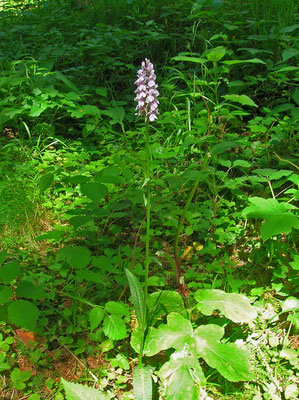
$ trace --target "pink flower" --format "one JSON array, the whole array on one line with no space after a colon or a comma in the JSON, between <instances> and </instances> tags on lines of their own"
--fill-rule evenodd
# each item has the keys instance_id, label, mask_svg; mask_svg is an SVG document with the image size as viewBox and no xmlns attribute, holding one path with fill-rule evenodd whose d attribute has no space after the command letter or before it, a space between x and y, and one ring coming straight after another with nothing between
<instances>
[{"instance_id":1,"label":"pink flower","mask_svg":"<svg viewBox=\"0 0 299 400\"><path fill-rule=\"evenodd\" d=\"M153 67L153 64L148 59L144 59L146 60L142 62L141 67L137 72L137 79L134 83L137 85L137 89L135 90L136 96L134 100L138 102L136 108L137 112L136 115L144 115L145 120L153 121L157 119L159 101L156 99L159 94L157 88L158 86L155 81L156 77Z\"/></svg>"}]
</instances>

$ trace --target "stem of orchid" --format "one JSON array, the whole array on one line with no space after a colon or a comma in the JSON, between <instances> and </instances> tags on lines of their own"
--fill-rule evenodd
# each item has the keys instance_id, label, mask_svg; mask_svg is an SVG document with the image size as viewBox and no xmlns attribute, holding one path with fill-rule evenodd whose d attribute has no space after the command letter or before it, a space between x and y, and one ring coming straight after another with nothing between
<instances>
[{"instance_id":1,"label":"stem of orchid","mask_svg":"<svg viewBox=\"0 0 299 400\"><path fill-rule=\"evenodd\" d=\"M150 120L146 119L146 130L145 134L146 144L146 162L145 179L147 191L146 192L146 240L145 269L144 292L144 317L143 326L144 330L140 348L139 357L139 365L143 364L142 363L142 358L144 346L145 336L147 325L147 309L148 287L149 265L150 255L149 257L150 239L150 216L151 218L150 211L151 205L150 201L151 195L151 185L150 187L151 179L151 160L150 156L149 133L149 121Z\"/></svg>"},{"instance_id":2,"label":"stem of orchid","mask_svg":"<svg viewBox=\"0 0 299 400\"><path fill-rule=\"evenodd\" d=\"M202 177L201 173L197 178L188 197L183 210L176 233L176 234L174 242L174 262L175 262L177 282L178 290L183 297L184 298L185 297L183 291L184 287L182 287L181 280L181 269L179 260L178 249L179 240L183 227L184 222L186 218L186 215L196 190ZM208 156L203 162L202 165L200 172L203 172L206 166L208 160Z\"/></svg>"}]
</instances>

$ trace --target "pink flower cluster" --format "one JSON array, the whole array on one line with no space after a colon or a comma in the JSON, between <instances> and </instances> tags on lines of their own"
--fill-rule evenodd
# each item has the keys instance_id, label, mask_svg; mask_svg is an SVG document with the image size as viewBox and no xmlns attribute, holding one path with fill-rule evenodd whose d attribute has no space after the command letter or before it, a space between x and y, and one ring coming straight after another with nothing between
<instances>
[{"instance_id":1,"label":"pink flower cluster","mask_svg":"<svg viewBox=\"0 0 299 400\"><path fill-rule=\"evenodd\" d=\"M138 111L135 115L144 115L146 120L153 121L157 119L159 101L156 99L159 94L157 88L158 86L155 81L156 77L153 67L153 64L147 59L142 62L141 69L137 73L137 79L135 83L137 85L137 89L135 90L136 96L134 100L138 102L137 103L136 110Z\"/></svg>"}]
</instances>

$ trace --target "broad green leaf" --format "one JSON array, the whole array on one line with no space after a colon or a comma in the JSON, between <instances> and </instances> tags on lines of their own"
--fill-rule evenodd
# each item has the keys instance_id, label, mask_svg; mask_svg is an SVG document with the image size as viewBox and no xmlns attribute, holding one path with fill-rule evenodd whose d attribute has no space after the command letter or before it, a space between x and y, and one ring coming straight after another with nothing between
<instances>
[{"instance_id":1,"label":"broad green leaf","mask_svg":"<svg viewBox=\"0 0 299 400\"><path fill-rule=\"evenodd\" d=\"M167 325L161 324L158 329L150 326L148 334L145 341L144 354L148 356L152 356L159 353L161 350L165 350L169 348L174 348L180 350L184 348L185 344L190 345L192 338L193 330L190 322L181 315L176 313L172 313L167 316Z\"/></svg>"},{"instance_id":2,"label":"broad green leaf","mask_svg":"<svg viewBox=\"0 0 299 400\"><path fill-rule=\"evenodd\" d=\"M139 353L142 340L144 335L144 331L138 326L132 331L131 336L130 343L131 347L135 350L136 353Z\"/></svg>"},{"instance_id":3,"label":"broad green leaf","mask_svg":"<svg viewBox=\"0 0 299 400\"><path fill-rule=\"evenodd\" d=\"M186 349L172 354L169 361L164 364L158 373L159 377L161 378L165 396L169 400L199 400L199 386L203 385L205 381L204 373L196 357Z\"/></svg>"},{"instance_id":4,"label":"broad green leaf","mask_svg":"<svg viewBox=\"0 0 299 400\"><path fill-rule=\"evenodd\" d=\"M114 301L110 301L105 304L105 308L108 313L121 316L127 316L129 315L129 311L127 306L121 303L119 303Z\"/></svg>"},{"instance_id":5,"label":"broad green leaf","mask_svg":"<svg viewBox=\"0 0 299 400\"><path fill-rule=\"evenodd\" d=\"M93 201L96 202L100 202L108 193L107 185L106 187L103 183L94 182L88 182L90 183L85 183L81 185L81 190L83 194L84 194Z\"/></svg>"},{"instance_id":6,"label":"broad green leaf","mask_svg":"<svg viewBox=\"0 0 299 400\"><path fill-rule=\"evenodd\" d=\"M289 60L291 58L298 56L299 52L299 50L294 48L290 48L285 50L282 52L282 60L285 61Z\"/></svg>"},{"instance_id":7,"label":"broad green leaf","mask_svg":"<svg viewBox=\"0 0 299 400\"><path fill-rule=\"evenodd\" d=\"M144 330L144 324L145 320L144 315L145 308L144 299L144 294L141 286L137 278L132 272L127 269L125 270L131 292L132 300L138 323L141 330Z\"/></svg>"},{"instance_id":8,"label":"broad green leaf","mask_svg":"<svg viewBox=\"0 0 299 400\"><path fill-rule=\"evenodd\" d=\"M144 351L145 355L150 356L154 355L161 351L170 348L174 348L178 353L177 357L185 357L193 355L196 359L199 357L203 358L211 367L216 368L227 380L234 381L249 380L253 378L250 369L247 352L243 347L232 343L221 343L220 341L224 333L224 328L217 325L206 325L198 327L194 332L192 328L191 322L175 312L167 316L167 325L163 324L156 328L151 327L146 338Z\"/></svg>"},{"instance_id":9,"label":"broad green leaf","mask_svg":"<svg viewBox=\"0 0 299 400\"><path fill-rule=\"evenodd\" d=\"M260 230L263 241L267 240L271 237L282 233L289 234L293 228L299 229L299 220L297 216L289 212L290 213L283 213L278 215L274 215L268 218L262 225Z\"/></svg>"},{"instance_id":10,"label":"broad green leaf","mask_svg":"<svg viewBox=\"0 0 299 400\"><path fill-rule=\"evenodd\" d=\"M0 285L0 303L5 303L9 301L10 297L12 297L13 293L12 294L12 289L10 287L2 285Z\"/></svg>"},{"instance_id":11,"label":"broad green leaf","mask_svg":"<svg viewBox=\"0 0 299 400\"><path fill-rule=\"evenodd\" d=\"M105 279L105 275L102 271L96 272L84 269L81 269L76 271L76 276L77 280L81 282L84 280L91 282L102 284L104 279Z\"/></svg>"},{"instance_id":12,"label":"broad green leaf","mask_svg":"<svg viewBox=\"0 0 299 400\"><path fill-rule=\"evenodd\" d=\"M44 290L39 286L28 281L22 281L18 286L16 289L16 295L20 297L23 297L36 300L43 299L47 297L48 297L47 292Z\"/></svg>"},{"instance_id":13,"label":"broad green leaf","mask_svg":"<svg viewBox=\"0 0 299 400\"><path fill-rule=\"evenodd\" d=\"M299 309L299 299L295 297L291 296L290 295L282 304L282 311L286 312L289 311L289 312L294 311L298 311Z\"/></svg>"},{"instance_id":14,"label":"broad green leaf","mask_svg":"<svg viewBox=\"0 0 299 400\"><path fill-rule=\"evenodd\" d=\"M133 388L134 392L135 400L152 400L152 368L149 366L138 365L134 368L133 375Z\"/></svg>"},{"instance_id":15,"label":"broad green leaf","mask_svg":"<svg viewBox=\"0 0 299 400\"><path fill-rule=\"evenodd\" d=\"M213 62L217 62L219 61L225 56L226 52L226 48L223 47L223 46L219 46L217 47L207 51L206 55L208 60Z\"/></svg>"},{"instance_id":16,"label":"broad green leaf","mask_svg":"<svg viewBox=\"0 0 299 400\"><path fill-rule=\"evenodd\" d=\"M102 393L98 390L90 387L79 384L75 384L70 382L65 381L62 377L61 379L66 395L66 400L110 400L110 396L104 393Z\"/></svg>"},{"instance_id":17,"label":"broad green leaf","mask_svg":"<svg viewBox=\"0 0 299 400\"><path fill-rule=\"evenodd\" d=\"M119 340L123 339L128 336L127 335L126 329L126 325L122 318L117 315L109 315L105 317L103 325L103 330L106 336L110 339L115 340Z\"/></svg>"},{"instance_id":18,"label":"broad green leaf","mask_svg":"<svg viewBox=\"0 0 299 400\"><path fill-rule=\"evenodd\" d=\"M153 314L152 316L155 320L164 314L168 314L172 312L180 312L184 309L181 295L175 291L163 291L161 292L157 292L153 293L148 296L148 304L149 312Z\"/></svg>"},{"instance_id":19,"label":"broad green leaf","mask_svg":"<svg viewBox=\"0 0 299 400\"><path fill-rule=\"evenodd\" d=\"M249 357L247 351L243 347L233 343L224 343L219 342L224 333L224 329L220 326L211 324L212 325L204 325L197 328L194 332L194 338L195 338L198 355L206 361L210 367L217 369L220 374L230 381L234 382L246 380L252 380L253 376L250 370Z\"/></svg>"},{"instance_id":20,"label":"broad green leaf","mask_svg":"<svg viewBox=\"0 0 299 400\"><path fill-rule=\"evenodd\" d=\"M275 199L265 199L258 197L252 197L247 200L252 204L247 207L242 211L242 215L248 217L267 219L271 217L276 216L285 212L294 207L288 203L279 202Z\"/></svg>"},{"instance_id":21,"label":"broad green leaf","mask_svg":"<svg viewBox=\"0 0 299 400\"><path fill-rule=\"evenodd\" d=\"M14 368L10 375L10 377L14 387L19 390L23 390L26 386L25 382L32 376L31 372L27 371L23 371L18 368Z\"/></svg>"},{"instance_id":22,"label":"broad green leaf","mask_svg":"<svg viewBox=\"0 0 299 400\"><path fill-rule=\"evenodd\" d=\"M11 303L8 308L8 318L11 323L23 328L33 331L37 330L36 329L36 323L40 313L37 307L33 304L27 301L23 300L18 300Z\"/></svg>"},{"instance_id":23,"label":"broad green leaf","mask_svg":"<svg viewBox=\"0 0 299 400\"><path fill-rule=\"evenodd\" d=\"M226 100L238 103L242 105L257 107L257 105L251 98L246 95L229 94L223 96Z\"/></svg>"},{"instance_id":24,"label":"broad green leaf","mask_svg":"<svg viewBox=\"0 0 299 400\"><path fill-rule=\"evenodd\" d=\"M204 289L199 291L195 294L195 298L198 303L197 307L202 314L207 315L211 315L214 310L218 310L222 313L228 318L237 323L248 322L256 318L257 317L257 313L254 307L250 303L248 299L244 296L239 294L233 293L226 293L220 290Z\"/></svg>"},{"instance_id":25,"label":"broad green leaf","mask_svg":"<svg viewBox=\"0 0 299 400\"><path fill-rule=\"evenodd\" d=\"M237 143L229 141L225 141L225 142L218 143L218 144L213 146L211 150L212 155L218 155L223 153L233 148L233 147L237 147L238 145Z\"/></svg>"},{"instance_id":26,"label":"broad green leaf","mask_svg":"<svg viewBox=\"0 0 299 400\"><path fill-rule=\"evenodd\" d=\"M5 283L3 284L8 284L13 281L16 277L20 275L20 264L17 262L10 262L0 266L0 282Z\"/></svg>"},{"instance_id":27,"label":"broad green leaf","mask_svg":"<svg viewBox=\"0 0 299 400\"><path fill-rule=\"evenodd\" d=\"M38 183L39 189L41 193L43 193L52 185L54 178L54 174L49 172L49 173L44 174L40 179Z\"/></svg>"},{"instance_id":28,"label":"broad green leaf","mask_svg":"<svg viewBox=\"0 0 299 400\"><path fill-rule=\"evenodd\" d=\"M81 246L74 247L66 246L58 251L57 254L57 261L64 260L70 265L74 268L82 269L86 267L90 262L90 257L91 253L89 249L85 247Z\"/></svg>"},{"instance_id":29,"label":"broad green leaf","mask_svg":"<svg viewBox=\"0 0 299 400\"><path fill-rule=\"evenodd\" d=\"M104 317L104 310L100 307L94 307L90 312L89 317L90 327L91 331L92 331L99 326L102 321Z\"/></svg>"}]
</instances>

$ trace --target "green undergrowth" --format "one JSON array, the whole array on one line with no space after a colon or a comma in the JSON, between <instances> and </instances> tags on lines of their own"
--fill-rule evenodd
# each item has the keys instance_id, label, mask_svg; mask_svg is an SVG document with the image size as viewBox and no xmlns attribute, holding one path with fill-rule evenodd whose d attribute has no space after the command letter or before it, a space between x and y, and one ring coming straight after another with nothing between
<instances>
[{"instance_id":1,"label":"green undergrowth","mask_svg":"<svg viewBox=\"0 0 299 400\"><path fill-rule=\"evenodd\" d=\"M0 2L0 378L0 397L33 400L96 399L227 400L292 400L297 398L298 294L298 138L298 6L294 0L275 1L152 1L118 0L58 1ZM149 126L150 160L146 154L144 121L135 115L134 93L137 68L146 57L153 61L160 93L158 121ZM150 230L148 295L144 295L146 240L147 187L150 183ZM182 382L182 389L177 391L177 382ZM150 161L150 176L146 167Z\"/></svg>"}]
</instances>

